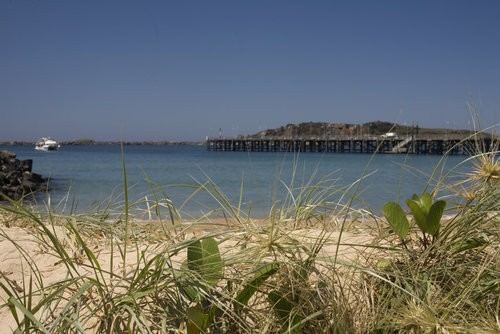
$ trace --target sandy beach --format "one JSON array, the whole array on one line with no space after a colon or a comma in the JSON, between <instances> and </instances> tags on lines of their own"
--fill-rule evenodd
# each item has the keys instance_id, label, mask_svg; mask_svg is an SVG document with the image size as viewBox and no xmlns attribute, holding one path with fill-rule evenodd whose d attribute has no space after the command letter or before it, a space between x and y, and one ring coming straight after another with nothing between
<instances>
[{"instance_id":1,"label":"sandy beach","mask_svg":"<svg viewBox=\"0 0 500 334\"><path fill-rule=\"evenodd\" d=\"M320 258L328 259L335 256L339 239L339 231L322 231L319 227L291 229L285 225L270 226L270 222L262 220L252 220L246 227L236 222L222 219L214 219L204 223L183 223L167 232L158 231L159 222L138 221L131 223L137 227L135 239L129 242L125 268L129 272L137 271L139 254L143 256L142 262L162 252L174 243L178 243L205 235L210 234L220 241L221 254L223 258L229 256L242 246L241 242L245 239L245 248L259 247L268 238L273 235L282 243L298 243L304 247L312 247L319 238L326 239L319 255ZM30 278L37 284L36 280L40 279L45 286L62 282L70 277L70 273L60 257L48 246L47 236L39 229L13 217L13 215L3 213L0 217L0 253L3 254L0 260L0 274L20 296L29 289ZM109 239L103 236L99 237L96 233L89 233L84 241L96 256L101 267L117 272L123 271L123 258L114 245L114 252ZM91 277L93 273L85 254L66 227L56 224L47 226L59 240L76 265L76 272L83 277ZM355 261L366 255L366 248L362 249L359 245L368 245L375 240L373 236L355 230L343 233L338 250L339 261ZM0 311L0 333L11 333L16 326L16 322L8 308L4 306ZM179 267L186 256L185 250L171 258L174 266ZM2 290L0 296L2 304L7 302L9 296ZM31 276L35 271L39 277Z\"/></svg>"}]
</instances>

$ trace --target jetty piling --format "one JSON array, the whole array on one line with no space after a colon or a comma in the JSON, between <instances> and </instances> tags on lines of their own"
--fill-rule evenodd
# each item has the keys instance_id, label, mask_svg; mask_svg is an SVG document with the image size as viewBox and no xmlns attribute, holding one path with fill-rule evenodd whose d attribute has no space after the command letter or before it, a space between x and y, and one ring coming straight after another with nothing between
<instances>
[{"instance_id":1,"label":"jetty piling","mask_svg":"<svg viewBox=\"0 0 500 334\"><path fill-rule=\"evenodd\" d=\"M485 138L480 139L482 145L477 145L478 139L438 138L418 138L414 136L407 137L394 137L390 138L376 137L345 137L316 139L312 138L267 138L263 139L253 138L238 138L234 139L222 138L207 138L206 143L207 151L260 152L300 152L323 153L364 153L371 154L375 153L392 154L426 154L441 155L445 154L456 155L463 155L476 152L478 148L488 151L493 143L493 139Z\"/></svg>"}]
</instances>

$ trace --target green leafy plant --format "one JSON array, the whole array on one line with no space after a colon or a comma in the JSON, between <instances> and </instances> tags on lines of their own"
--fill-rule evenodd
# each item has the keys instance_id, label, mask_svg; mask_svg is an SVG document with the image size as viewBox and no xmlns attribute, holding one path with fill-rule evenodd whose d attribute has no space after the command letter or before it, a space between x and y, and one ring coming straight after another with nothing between
<instances>
[{"instance_id":1,"label":"green leafy plant","mask_svg":"<svg viewBox=\"0 0 500 334\"><path fill-rule=\"evenodd\" d=\"M406 238L410 231L410 224L407 219L406 214L399 204L394 202L389 202L385 204L383 209L384 215L387 221L391 226L393 230L402 240L406 239Z\"/></svg>"},{"instance_id":2,"label":"green leafy plant","mask_svg":"<svg viewBox=\"0 0 500 334\"><path fill-rule=\"evenodd\" d=\"M445 200L440 200L433 202L431 195L425 191L421 196L414 195L406 201L414 220L424 236L423 241L426 246L428 243L427 235L437 238L439 234L441 225L441 220L446 204ZM402 241L406 240L411 230L411 226L408 220L405 212L397 202L389 202L384 205L383 210L384 215L387 221L394 231Z\"/></svg>"},{"instance_id":3,"label":"green leafy plant","mask_svg":"<svg viewBox=\"0 0 500 334\"><path fill-rule=\"evenodd\" d=\"M183 266L184 270L187 268L191 276L180 281L181 289L186 297L195 305L188 308L187 313L187 321L186 325L188 334L204 333L214 324L216 315L224 313L225 309L222 309L220 302L215 302L216 297L221 297L224 295L216 288L221 284L224 271L223 261L221 257L217 241L212 237L207 237L200 240L193 241L187 248L187 259ZM279 269L278 263L267 263L257 269L253 277L243 284L242 289L236 293L236 297L232 300L233 308L232 313L240 312L246 305L262 284ZM221 290L229 290L229 284L220 288Z\"/></svg>"},{"instance_id":4,"label":"green leafy plant","mask_svg":"<svg viewBox=\"0 0 500 334\"><path fill-rule=\"evenodd\" d=\"M433 203L430 193L425 192L419 197L416 195L406 201L407 204L410 209L415 220L421 231L435 237L437 237L439 233L441 220L446 204L445 200L439 200Z\"/></svg>"}]
</instances>

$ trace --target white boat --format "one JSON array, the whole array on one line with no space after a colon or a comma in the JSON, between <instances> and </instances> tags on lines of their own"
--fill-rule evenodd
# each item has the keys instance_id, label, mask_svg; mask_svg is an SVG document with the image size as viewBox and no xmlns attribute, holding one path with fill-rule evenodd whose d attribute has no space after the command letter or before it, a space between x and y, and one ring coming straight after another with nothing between
<instances>
[{"instance_id":1,"label":"white boat","mask_svg":"<svg viewBox=\"0 0 500 334\"><path fill-rule=\"evenodd\" d=\"M56 150L60 148L60 146L56 141L49 138L43 137L45 138L41 138L35 145L35 149L37 150L44 151L52 151Z\"/></svg>"}]
</instances>

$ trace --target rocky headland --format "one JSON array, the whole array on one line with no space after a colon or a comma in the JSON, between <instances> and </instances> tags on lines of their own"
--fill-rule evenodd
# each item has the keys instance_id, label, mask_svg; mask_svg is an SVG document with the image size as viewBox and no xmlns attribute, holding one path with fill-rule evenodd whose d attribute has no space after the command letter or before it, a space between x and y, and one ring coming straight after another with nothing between
<instances>
[{"instance_id":1,"label":"rocky headland","mask_svg":"<svg viewBox=\"0 0 500 334\"><path fill-rule=\"evenodd\" d=\"M470 130L460 129L432 128L421 127L415 124L411 125L403 125L391 122L381 121L376 121L362 124L338 123L316 122L307 122L296 124L289 124L276 128L264 130L254 134L239 137L254 139L285 138L309 138L313 139L343 137L360 136L379 136L389 132L393 132L402 135L413 135L425 138L442 138L446 136L461 139L471 136L474 132Z\"/></svg>"}]
</instances>

